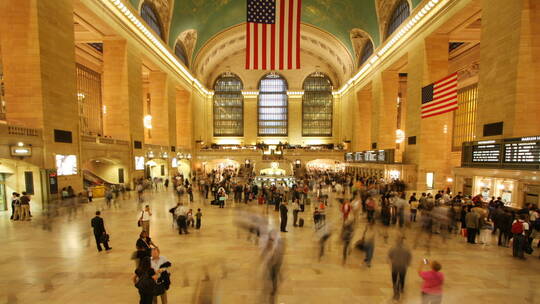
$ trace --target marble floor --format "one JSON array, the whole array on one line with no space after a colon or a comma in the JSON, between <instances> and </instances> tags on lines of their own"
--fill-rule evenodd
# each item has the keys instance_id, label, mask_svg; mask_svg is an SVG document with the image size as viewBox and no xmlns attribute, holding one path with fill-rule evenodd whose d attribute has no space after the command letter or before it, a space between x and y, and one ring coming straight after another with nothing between
<instances>
[{"instance_id":1,"label":"marble floor","mask_svg":"<svg viewBox=\"0 0 540 304\"><path fill-rule=\"evenodd\" d=\"M0 258L0 303L138 303L138 294L131 281L135 263L130 259L140 228L136 226L138 205L134 200L126 199L109 209L99 200L71 212L62 209L59 216L48 222L36 211L32 222L11 222L7 212L0 213L0 234L5 248ZM247 209L264 214L266 208L259 206L229 206L222 210L196 199L193 208L202 208L203 216L202 230L179 236L172 228L169 210L176 202L172 192L157 192L148 196L154 214L151 226L151 236L161 251L172 263L172 286L168 293L169 303L194 303L193 296L207 272L214 283L216 303L262 303L260 296L264 282L259 270L259 252L256 244L247 240L246 233L238 229L233 222L236 215ZM341 245L336 232L331 238L327 254L320 263L316 257L317 247L310 216L305 213L306 227L296 229L289 220L289 232L281 235L286 239L286 249L277 303L325 303L391 303L392 289L387 253L398 230L392 227L387 245L381 233L377 236L375 254L372 267L368 268L362 264L362 253L355 252L344 267L341 263ZM413 249L413 264L409 270L403 303L420 303L420 279L415 271L423 257L440 261L446 278L443 303L540 303L540 261L537 249L526 261L514 260L509 249L495 246L469 245L458 235L444 243L436 237L429 255L424 246ZM97 208L101 210L111 241L112 250L108 252L97 252L89 222ZM338 211L335 205L327 210L330 221L338 222ZM416 238L417 227L406 231L408 245ZM277 224L277 213L270 211L269 216Z\"/></svg>"}]
</instances>

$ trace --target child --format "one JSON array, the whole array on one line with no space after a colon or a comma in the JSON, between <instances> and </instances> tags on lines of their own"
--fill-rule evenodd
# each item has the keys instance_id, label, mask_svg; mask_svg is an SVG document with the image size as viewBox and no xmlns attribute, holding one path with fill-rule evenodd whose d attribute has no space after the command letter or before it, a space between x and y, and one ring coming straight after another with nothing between
<instances>
[{"instance_id":1,"label":"child","mask_svg":"<svg viewBox=\"0 0 540 304\"><path fill-rule=\"evenodd\" d=\"M197 212L195 215L196 219L196 229L200 229L201 225L201 219L202 215L200 207L199 209L198 207Z\"/></svg>"},{"instance_id":2,"label":"child","mask_svg":"<svg viewBox=\"0 0 540 304\"><path fill-rule=\"evenodd\" d=\"M194 226L193 211L194 210L190 209L189 210L187 214L187 225L192 227Z\"/></svg>"}]
</instances>

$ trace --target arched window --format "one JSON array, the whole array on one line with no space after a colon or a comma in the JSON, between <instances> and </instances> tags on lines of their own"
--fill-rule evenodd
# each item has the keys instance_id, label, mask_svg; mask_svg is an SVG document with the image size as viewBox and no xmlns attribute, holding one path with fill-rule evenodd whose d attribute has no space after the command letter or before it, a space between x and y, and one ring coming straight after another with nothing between
<instances>
[{"instance_id":1,"label":"arched window","mask_svg":"<svg viewBox=\"0 0 540 304\"><path fill-rule=\"evenodd\" d=\"M141 8L141 12L140 13L142 18L147 24L157 35L163 39L163 29L158 15L154 7L150 2L146 1L142 4Z\"/></svg>"},{"instance_id":2,"label":"arched window","mask_svg":"<svg viewBox=\"0 0 540 304\"><path fill-rule=\"evenodd\" d=\"M274 73L270 73L261 79L259 85L258 110L258 136L288 136L288 107L287 84L286 80L280 75Z\"/></svg>"},{"instance_id":3,"label":"arched window","mask_svg":"<svg viewBox=\"0 0 540 304\"><path fill-rule=\"evenodd\" d=\"M189 63L187 53L183 44L181 41L177 41L174 50L175 54L180 61L184 63L186 67L189 67Z\"/></svg>"},{"instance_id":4,"label":"arched window","mask_svg":"<svg viewBox=\"0 0 540 304\"><path fill-rule=\"evenodd\" d=\"M332 136L333 99L332 90L332 84L330 79L324 74L316 72L308 76L305 80L303 86L304 92L302 106L302 136Z\"/></svg>"},{"instance_id":5,"label":"arched window","mask_svg":"<svg viewBox=\"0 0 540 304\"><path fill-rule=\"evenodd\" d=\"M240 79L237 75L230 73L226 73L219 76L214 85L213 110L214 136L243 136L243 96L241 91L243 87L242 81Z\"/></svg>"},{"instance_id":6,"label":"arched window","mask_svg":"<svg viewBox=\"0 0 540 304\"><path fill-rule=\"evenodd\" d=\"M404 20L408 18L410 14L410 9L409 4L407 0L401 0L395 8L389 20L386 33L386 37L388 37L402 24Z\"/></svg>"},{"instance_id":7,"label":"arched window","mask_svg":"<svg viewBox=\"0 0 540 304\"><path fill-rule=\"evenodd\" d=\"M362 50L361 56L359 62L359 67L363 65L370 57L373 54L374 48L373 44L370 39L365 44Z\"/></svg>"}]
</instances>

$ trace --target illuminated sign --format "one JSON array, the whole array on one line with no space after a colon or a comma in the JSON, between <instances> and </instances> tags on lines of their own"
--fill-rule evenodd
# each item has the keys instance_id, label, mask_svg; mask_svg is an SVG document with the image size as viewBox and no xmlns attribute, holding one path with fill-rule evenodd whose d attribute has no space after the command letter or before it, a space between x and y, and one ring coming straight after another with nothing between
<instances>
[{"instance_id":1,"label":"illuminated sign","mask_svg":"<svg viewBox=\"0 0 540 304\"><path fill-rule=\"evenodd\" d=\"M31 156L32 154L32 149L31 147L17 146L11 146L10 148L12 157L13 156L17 156L21 157L26 156Z\"/></svg>"}]
</instances>

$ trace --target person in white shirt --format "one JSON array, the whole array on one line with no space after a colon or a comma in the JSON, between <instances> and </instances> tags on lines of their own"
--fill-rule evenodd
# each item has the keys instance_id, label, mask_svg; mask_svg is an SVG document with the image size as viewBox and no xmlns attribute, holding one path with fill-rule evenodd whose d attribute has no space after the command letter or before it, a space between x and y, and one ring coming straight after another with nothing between
<instances>
[{"instance_id":1,"label":"person in white shirt","mask_svg":"<svg viewBox=\"0 0 540 304\"><path fill-rule=\"evenodd\" d=\"M177 215L177 222L179 231L179 235L183 233L188 234L187 225L188 208L184 206L183 202L178 204L180 205L176 208L175 213L176 217Z\"/></svg>"},{"instance_id":2,"label":"person in white shirt","mask_svg":"<svg viewBox=\"0 0 540 304\"><path fill-rule=\"evenodd\" d=\"M292 206L293 214L293 225L294 227L298 226L297 222L298 218L298 214L300 210L300 206L296 200L293 200Z\"/></svg>"},{"instance_id":3,"label":"person in white shirt","mask_svg":"<svg viewBox=\"0 0 540 304\"><path fill-rule=\"evenodd\" d=\"M149 205L146 205L144 209L141 212L139 216L139 220L141 224L142 230L145 231L150 235L150 218L152 215Z\"/></svg>"},{"instance_id":4,"label":"person in white shirt","mask_svg":"<svg viewBox=\"0 0 540 304\"><path fill-rule=\"evenodd\" d=\"M165 290L160 296L162 304L167 304L167 290L170 285L170 275L168 269L171 265L167 258L160 255L160 251L157 247L152 249L151 258L151 266L154 271L158 276L157 283L160 284L165 284ZM155 296L153 300L153 304L157 304L157 296Z\"/></svg>"}]
</instances>

